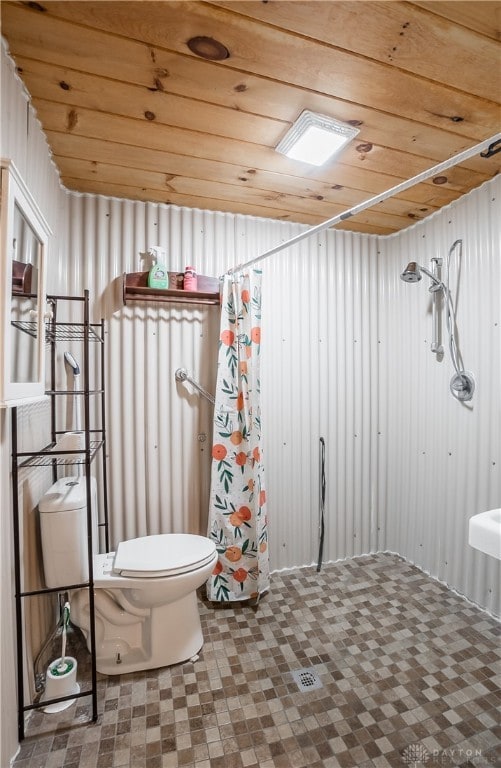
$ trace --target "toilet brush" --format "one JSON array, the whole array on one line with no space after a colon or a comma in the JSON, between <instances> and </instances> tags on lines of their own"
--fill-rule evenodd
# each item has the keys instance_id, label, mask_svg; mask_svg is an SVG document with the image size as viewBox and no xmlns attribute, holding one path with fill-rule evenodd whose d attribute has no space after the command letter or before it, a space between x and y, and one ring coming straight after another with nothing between
<instances>
[{"instance_id":1,"label":"toilet brush","mask_svg":"<svg viewBox=\"0 0 501 768\"><path fill-rule=\"evenodd\" d=\"M62 640L62 645L61 658L57 666L52 669L52 673L57 676L62 675L68 672L70 668L70 663L67 662L65 657L66 651L67 628L68 626L70 615L70 602L65 602L63 610L63 617Z\"/></svg>"},{"instance_id":2,"label":"toilet brush","mask_svg":"<svg viewBox=\"0 0 501 768\"><path fill-rule=\"evenodd\" d=\"M45 690L42 699L49 702L42 710L47 713L58 713L69 707L75 702L75 698L60 701L53 703L49 703L52 698L66 697L80 692L80 685L76 682L77 664L77 660L71 656L66 656L66 638L70 615L70 602L65 602L62 615L62 644L61 657L50 664L47 670Z\"/></svg>"}]
</instances>

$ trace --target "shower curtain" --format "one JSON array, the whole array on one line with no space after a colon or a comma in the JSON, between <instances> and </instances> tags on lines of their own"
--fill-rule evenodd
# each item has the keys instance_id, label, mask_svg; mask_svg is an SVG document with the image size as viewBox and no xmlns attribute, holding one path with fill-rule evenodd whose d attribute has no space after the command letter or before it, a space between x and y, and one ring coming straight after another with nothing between
<instances>
[{"instance_id":1,"label":"shower curtain","mask_svg":"<svg viewBox=\"0 0 501 768\"><path fill-rule=\"evenodd\" d=\"M269 570L266 495L262 457L260 403L261 288L261 272L253 269L250 274L226 275L223 283L217 381L214 417L208 536L215 542L219 556L212 574L207 583L207 597L214 601L238 601L258 598L269 587Z\"/></svg>"}]
</instances>

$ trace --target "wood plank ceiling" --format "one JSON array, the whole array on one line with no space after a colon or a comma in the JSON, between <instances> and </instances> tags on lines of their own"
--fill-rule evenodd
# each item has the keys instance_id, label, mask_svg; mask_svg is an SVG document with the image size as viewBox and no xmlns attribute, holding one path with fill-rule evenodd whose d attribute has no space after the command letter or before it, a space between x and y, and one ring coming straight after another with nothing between
<instances>
[{"instance_id":1,"label":"wood plank ceiling","mask_svg":"<svg viewBox=\"0 0 501 768\"><path fill-rule=\"evenodd\" d=\"M1 2L2 32L41 121L65 186L72 190L316 224L370 198L499 132L501 95L500 2L295 1L231 2L39 2ZM337 226L361 232L386 234L401 230L493 177L500 168L501 152L487 159L478 155ZM277 153L273 148L304 108L359 126L359 136L322 169L296 162ZM209 60L193 53L187 42L199 36L220 42L229 55L220 61Z\"/></svg>"}]
</instances>

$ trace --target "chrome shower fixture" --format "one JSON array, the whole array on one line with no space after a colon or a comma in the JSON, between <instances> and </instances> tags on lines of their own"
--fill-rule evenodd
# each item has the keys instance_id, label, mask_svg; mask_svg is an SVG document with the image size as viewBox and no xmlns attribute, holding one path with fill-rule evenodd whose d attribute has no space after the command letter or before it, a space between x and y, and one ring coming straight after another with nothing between
<instances>
[{"instance_id":1,"label":"chrome shower fixture","mask_svg":"<svg viewBox=\"0 0 501 768\"><path fill-rule=\"evenodd\" d=\"M188 374L187 370L183 368L180 368L175 371L175 377L176 381L181 382L185 382L188 378Z\"/></svg>"},{"instance_id":2,"label":"chrome shower fixture","mask_svg":"<svg viewBox=\"0 0 501 768\"><path fill-rule=\"evenodd\" d=\"M421 272L419 266L416 262L410 262L407 266L403 271L399 277L405 282L414 283L419 281L422 279Z\"/></svg>"},{"instance_id":3,"label":"chrome shower fixture","mask_svg":"<svg viewBox=\"0 0 501 768\"><path fill-rule=\"evenodd\" d=\"M443 346L439 344L439 314L442 296L444 305L446 324L449 338L448 343L451 359L455 372L450 384L450 392L457 400L468 401L472 399L475 387L474 376L469 372L464 370L456 339L456 322L454 306L449 286L450 258L455 249L462 246L462 240L458 239L452 245L449 250L445 266L445 283L438 278L438 268L442 266L443 260L439 258L431 258L431 271L416 262L410 262L399 277L405 282L416 283L422 279L421 271L433 281L428 290L433 293L432 313L433 339L431 345L431 351L436 354L443 354Z\"/></svg>"},{"instance_id":4,"label":"chrome shower fixture","mask_svg":"<svg viewBox=\"0 0 501 768\"><path fill-rule=\"evenodd\" d=\"M431 351L435 354L443 354L443 347L439 342L439 292L443 291L446 296L446 289L443 283L437 276L438 268L442 266L442 259L434 258L431 261L432 271L414 261L409 263L399 277L405 282L412 283L418 283L422 278L422 272L428 276L432 281L428 290L434 294L432 306L432 318L433 336L431 344Z\"/></svg>"},{"instance_id":5,"label":"chrome shower fixture","mask_svg":"<svg viewBox=\"0 0 501 768\"><path fill-rule=\"evenodd\" d=\"M215 397L210 393L206 390L198 383L193 379L185 368L178 368L175 372L175 380L180 383L184 382L188 382L204 397L210 402L214 405L215 403Z\"/></svg>"},{"instance_id":6,"label":"chrome shower fixture","mask_svg":"<svg viewBox=\"0 0 501 768\"><path fill-rule=\"evenodd\" d=\"M410 262L400 275L400 278L405 282L414 283L419 282L422 278L421 271L432 280L432 284L429 289L432 293L442 289L443 285L441 281L430 271L425 267L415 262Z\"/></svg>"},{"instance_id":7,"label":"chrome shower fixture","mask_svg":"<svg viewBox=\"0 0 501 768\"><path fill-rule=\"evenodd\" d=\"M472 373L463 370L453 376L450 382L450 390L452 395L457 399L461 401L468 401L472 399L475 387L475 381Z\"/></svg>"}]
</instances>

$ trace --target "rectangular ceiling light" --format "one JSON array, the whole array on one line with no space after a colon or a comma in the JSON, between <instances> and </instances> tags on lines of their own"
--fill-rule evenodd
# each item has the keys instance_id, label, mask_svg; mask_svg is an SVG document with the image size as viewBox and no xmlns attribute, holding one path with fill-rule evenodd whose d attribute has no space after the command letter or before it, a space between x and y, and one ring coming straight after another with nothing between
<instances>
[{"instance_id":1,"label":"rectangular ceiling light","mask_svg":"<svg viewBox=\"0 0 501 768\"><path fill-rule=\"evenodd\" d=\"M296 121L278 144L276 150L292 159L318 166L322 165L359 133L359 129L330 117L305 110Z\"/></svg>"}]
</instances>

